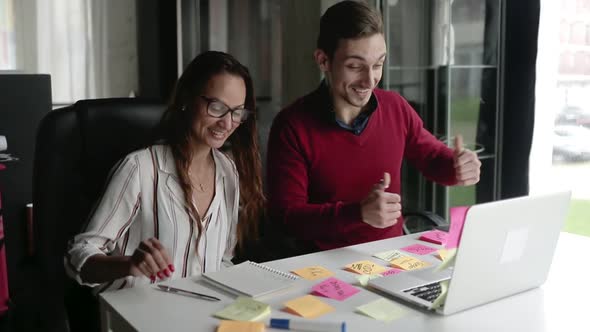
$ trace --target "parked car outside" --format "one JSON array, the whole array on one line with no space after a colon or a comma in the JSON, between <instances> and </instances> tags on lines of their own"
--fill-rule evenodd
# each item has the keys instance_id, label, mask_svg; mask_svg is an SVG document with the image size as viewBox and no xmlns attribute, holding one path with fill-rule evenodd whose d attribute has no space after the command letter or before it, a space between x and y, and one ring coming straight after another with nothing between
<instances>
[{"instance_id":1,"label":"parked car outside","mask_svg":"<svg viewBox=\"0 0 590 332\"><path fill-rule=\"evenodd\" d=\"M586 161L590 160L590 129L583 126L571 125L559 125L554 127L553 152L553 161Z\"/></svg>"},{"instance_id":2,"label":"parked car outside","mask_svg":"<svg viewBox=\"0 0 590 332\"><path fill-rule=\"evenodd\" d=\"M555 121L555 125L568 125L585 126L590 128L590 110L585 109L577 106L565 106L557 115Z\"/></svg>"}]
</instances>

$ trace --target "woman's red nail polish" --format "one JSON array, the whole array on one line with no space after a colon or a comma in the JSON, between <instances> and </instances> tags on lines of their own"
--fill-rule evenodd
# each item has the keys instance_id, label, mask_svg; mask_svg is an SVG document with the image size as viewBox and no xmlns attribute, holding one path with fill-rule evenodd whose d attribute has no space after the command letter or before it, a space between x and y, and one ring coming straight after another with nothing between
<instances>
[{"instance_id":1,"label":"woman's red nail polish","mask_svg":"<svg viewBox=\"0 0 590 332\"><path fill-rule=\"evenodd\" d=\"M170 277L171 276L171 272L167 269L166 270L165 268L164 273L166 276L166 277Z\"/></svg>"},{"instance_id":2,"label":"woman's red nail polish","mask_svg":"<svg viewBox=\"0 0 590 332\"><path fill-rule=\"evenodd\" d=\"M174 272L175 270L174 266L171 264L169 264L168 269L169 267L170 271Z\"/></svg>"},{"instance_id":3,"label":"woman's red nail polish","mask_svg":"<svg viewBox=\"0 0 590 332\"><path fill-rule=\"evenodd\" d=\"M161 273L162 272L157 272L157 275L159 279L163 279L163 277Z\"/></svg>"},{"instance_id":4,"label":"woman's red nail polish","mask_svg":"<svg viewBox=\"0 0 590 332\"><path fill-rule=\"evenodd\" d=\"M155 282L156 278L153 274L152 276L151 274L150 279L152 282Z\"/></svg>"}]
</instances>

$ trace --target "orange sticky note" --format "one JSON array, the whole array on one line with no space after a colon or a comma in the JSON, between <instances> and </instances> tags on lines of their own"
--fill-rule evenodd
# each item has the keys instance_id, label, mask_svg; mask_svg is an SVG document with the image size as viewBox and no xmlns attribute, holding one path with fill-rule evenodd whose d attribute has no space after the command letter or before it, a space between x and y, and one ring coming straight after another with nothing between
<instances>
[{"instance_id":1,"label":"orange sticky note","mask_svg":"<svg viewBox=\"0 0 590 332\"><path fill-rule=\"evenodd\" d=\"M360 274L364 274L368 275L379 274L387 270L388 269L384 267L370 261L366 260L365 261L361 261L352 263L346 266L346 269L353 272Z\"/></svg>"},{"instance_id":2,"label":"orange sticky note","mask_svg":"<svg viewBox=\"0 0 590 332\"><path fill-rule=\"evenodd\" d=\"M287 302L285 304L287 311L300 316L307 318L315 318L336 310L333 307L327 304L315 297L311 295L307 295Z\"/></svg>"},{"instance_id":3,"label":"orange sticky note","mask_svg":"<svg viewBox=\"0 0 590 332\"><path fill-rule=\"evenodd\" d=\"M222 320L217 328L217 332L265 332L265 327L264 323L260 322L256 322L236 321Z\"/></svg>"},{"instance_id":4,"label":"orange sticky note","mask_svg":"<svg viewBox=\"0 0 590 332\"><path fill-rule=\"evenodd\" d=\"M297 270L293 270L292 272L307 280L314 280L329 277L334 275L332 272L320 266L310 266L308 267L302 268Z\"/></svg>"},{"instance_id":5,"label":"orange sticky note","mask_svg":"<svg viewBox=\"0 0 590 332\"><path fill-rule=\"evenodd\" d=\"M430 263L422 261L410 256L402 256L391 261L390 263L395 267L400 268L406 270L414 270L419 269L430 266Z\"/></svg>"}]
</instances>

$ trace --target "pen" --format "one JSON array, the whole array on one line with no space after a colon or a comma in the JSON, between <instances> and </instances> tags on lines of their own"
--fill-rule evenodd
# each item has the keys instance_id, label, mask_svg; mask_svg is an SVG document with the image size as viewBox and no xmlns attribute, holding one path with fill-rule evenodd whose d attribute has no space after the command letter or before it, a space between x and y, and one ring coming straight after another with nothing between
<instances>
[{"instance_id":1,"label":"pen","mask_svg":"<svg viewBox=\"0 0 590 332\"><path fill-rule=\"evenodd\" d=\"M157 285L158 288L163 291L171 293L175 293L187 295L195 296L199 298L211 301L220 301L220 299L219 298L208 295L195 292L181 289L173 287L166 285Z\"/></svg>"},{"instance_id":2,"label":"pen","mask_svg":"<svg viewBox=\"0 0 590 332\"><path fill-rule=\"evenodd\" d=\"M346 332L346 322L308 321L297 320L283 319L278 319L270 318L270 327L280 329L295 330L315 332Z\"/></svg>"}]
</instances>

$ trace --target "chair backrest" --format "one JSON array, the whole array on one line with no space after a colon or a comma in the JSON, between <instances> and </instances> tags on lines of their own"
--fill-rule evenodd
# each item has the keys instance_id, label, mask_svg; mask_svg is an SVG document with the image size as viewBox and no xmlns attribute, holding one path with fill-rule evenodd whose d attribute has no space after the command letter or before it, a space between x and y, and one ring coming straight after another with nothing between
<instances>
[{"instance_id":1,"label":"chair backrest","mask_svg":"<svg viewBox=\"0 0 590 332\"><path fill-rule=\"evenodd\" d=\"M64 309L68 310L68 318L71 331L89 330L85 315L93 311L79 302L88 297L89 291L76 286L65 275L63 260L68 240L81 231L90 211L101 192L110 170L117 161L130 152L150 144L154 137L156 127L165 108L164 104L147 102L129 98L81 100L73 105L50 112L43 119L38 129L33 174L34 230L36 249L36 255L42 274L42 287L45 291L42 318L47 328L55 326L56 322L66 318Z\"/></svg>"}]
</instances>

